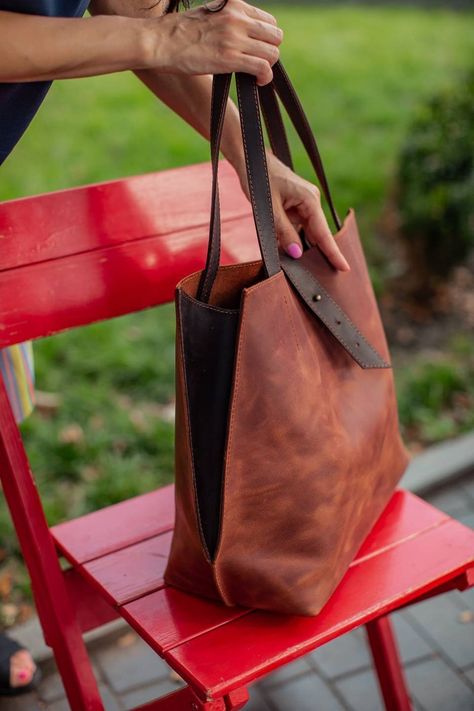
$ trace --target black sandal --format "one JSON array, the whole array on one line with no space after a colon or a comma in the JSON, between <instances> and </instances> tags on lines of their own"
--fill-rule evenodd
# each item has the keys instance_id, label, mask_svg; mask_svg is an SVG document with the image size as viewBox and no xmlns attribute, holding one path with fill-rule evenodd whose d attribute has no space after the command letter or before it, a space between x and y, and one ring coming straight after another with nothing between
<instances>
[{"instance_id":1,"label":"black sandal","mask_svg":"<svg viewBox=\"0 0 474 711\"><path fill-rule=\"evenodd\" d=\"M17 642L4 634L0 633L0 697L17 696L34 690L41 678L41 672L37 667L30 683L16 687L10 685L11 658L17 652L26 649Z\"/></svg>"}]
</instances>

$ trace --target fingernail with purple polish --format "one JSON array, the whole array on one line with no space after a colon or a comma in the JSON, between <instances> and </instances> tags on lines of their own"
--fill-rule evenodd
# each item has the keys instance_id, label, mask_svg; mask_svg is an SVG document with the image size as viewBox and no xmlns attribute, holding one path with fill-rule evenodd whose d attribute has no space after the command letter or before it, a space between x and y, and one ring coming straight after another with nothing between
<instances>
[{"instance_id":1,"label":"fingernail with purple polish","mask_svg":"<svg viewBox=\"0 0 474 711\"><path fill-rule=\"evenodd\" d=\"M301 257L303 252L301 246L297 243L291 243L286 249L288 255L295 259L297 259Z\"/></svg>"}]
</instances>

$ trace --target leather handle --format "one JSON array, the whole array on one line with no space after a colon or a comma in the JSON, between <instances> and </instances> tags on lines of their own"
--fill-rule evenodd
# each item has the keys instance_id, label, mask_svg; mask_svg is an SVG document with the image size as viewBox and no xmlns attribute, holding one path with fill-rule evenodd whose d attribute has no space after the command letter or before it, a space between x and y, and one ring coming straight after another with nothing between
<instances>
[{"instance_id":1,"label":"leather handle","mask_svg":"<svg viewBox=\"0 0 474 711\"><path fill-rule=\"evenodd\" d=\"M301 140L316 174L322 191L330 209L336 230L341 230L342 223L337 213L325 171L318 145L301 102L287 73L279 60L273 67L273 80L271 84L259 88L260 100L270 142L273 151L280 160L293 169L293 164L289 145L276 94L278 95Z\"/></svg>"},{"instance_id":2,"label":"leather handle","mask_svg":"<svg viewBox=\"0 0 474 711\"><path fill-rule=\"evenodd\" d=\"M267 131L268 136L273 153L286 165L293 170L294 168L291 151L288 140L286 130L284 125L279 103L273 82L269 84L258 87L261 108Z\"/></svg>"},{"instance_id":3,"label":"leather handle","mask_svg":"<svg viewBox=\"0 0 474 711\"><path fill-rule=\"evenodd\" d=\"M256 81L251 75L237 73L236 77L240 118L248 181L256 231L266 276L272 276L281 270L273 213L271 196ZM210 233L206 265L201 278L197 293L197 299L208 303L219 266L221 246L221 224L218 182L219 154L231 80L231 74L214 75L211 105L211 151L213 178L212 187Z\"/></svg>"},{"instance_id":4,"label":"leather handle","mask_svg":"<svg viewBox=\"0 0 474 711\"><path fill-rule=\"evenodd\" d=\"M304 110L293 86L281 63L277 62L273 67L274 78L271 86L257 88L256 79L248 74L236 73L239 109L249 188L256 230L265 271L267 278L275 274L281 269L273 215L273 210L260 111L261 106L265 119L272 148L277 156L291 168L292 164L291 153L275 91L285 108L307 152L329 206L337 231L342 226L333 201L318 147ZM213 175L210 232L206 265L198 287L197 298L208 303L220 263L221 241L221 222L218 183L219 154L230 87L231 74L214 75L211 108L211 154Z\"/></svg>"},{"instance_id":5,"label":"leather handle","mask_svg":"<svg viewBox=\"0 0 474 711\"><path fill-rule=\"evenodd\" d=\"M208 303L219 266L221 250L221 222L218 180L219 155L226 109L228 100L232 75L228 74L214 75L211 102L211 118L210 135L212 172L211 213L208 249L206 265L201 277L197 292L197 300Z\"/></svg>"},{"instance_id":6,"label":"leather handle","mask_svg":"<svg viewBox=\"0 0 474 711\"><path fill-rule=\"evenodd\" d=\"M287 112L306 151L316 174L324 196L329 206L336 230L341 230L342 224L334 203L318 145L302 104L288 74L279 60L273 67L273 83L269 86L273 86ZM282 120L272 122L270 129L273 134L285 133L285 127ZM284 140L288 146L288 139L279 137L276 139L280 145ZM284 156L280 159L284 161Z\"/></svg>"},{"instance_id":7,"label":"leather handle","mask_svg":"<svg viewBox=\"0 0 474 711\"><path fill-rule=\"evenodd\" d=\"M278 273L281 269L276 232L274 221L274 215L263 134L256 80L252 75L241 73L236 73L237 92L243 141L250 195L257 234L266 274L270 277Z\"/></svg>"}]
</instances>

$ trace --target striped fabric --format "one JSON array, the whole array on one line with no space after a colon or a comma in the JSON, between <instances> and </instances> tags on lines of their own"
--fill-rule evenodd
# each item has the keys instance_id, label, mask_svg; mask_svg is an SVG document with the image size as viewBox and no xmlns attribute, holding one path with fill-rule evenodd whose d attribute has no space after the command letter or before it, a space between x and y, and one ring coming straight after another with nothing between
<instances>
[{"instance_id":1,"label":"striped fabric","mask_svg":"<svg viewBox=\"0 0 474 711\"><path fill-rule=\"evenodd\" d=\"M18 423L25 419L32 412L34 405L34 364L32 342L28 342L11 346L0 350L0 373L3 378L15 418Z\"/></svg>"}]
</instances>

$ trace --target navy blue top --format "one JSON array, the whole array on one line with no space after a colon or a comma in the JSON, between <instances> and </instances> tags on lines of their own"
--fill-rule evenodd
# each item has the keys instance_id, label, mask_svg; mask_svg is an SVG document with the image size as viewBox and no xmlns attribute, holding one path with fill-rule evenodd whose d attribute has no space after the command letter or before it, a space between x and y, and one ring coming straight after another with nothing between
<instances>
[{"instance_id":1,"label":"navy blue top","mask_svg":"<svg viewBox=\"0 0 474 711\"><path fill-rule=\"evenodd\" d=\"M37 111L51 85L50 80L24 83L0 83L0 164L4 161L23 134ZM0 10L56 17L81 17L89 4L89 0L0 0Z\"/></svg>"}]
</instances>

